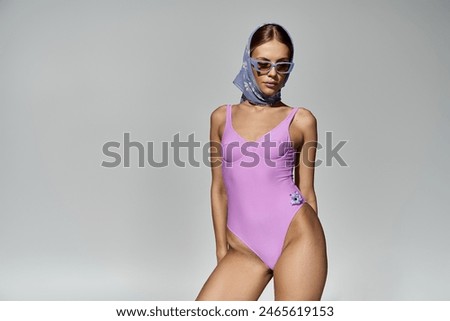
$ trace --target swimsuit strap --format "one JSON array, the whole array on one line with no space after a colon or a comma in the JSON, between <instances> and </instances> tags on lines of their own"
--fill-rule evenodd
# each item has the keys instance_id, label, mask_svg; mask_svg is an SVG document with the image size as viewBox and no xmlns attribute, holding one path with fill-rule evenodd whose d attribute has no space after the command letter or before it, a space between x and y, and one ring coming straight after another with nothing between
<instances>
[{"instance_id":1,"label":"swimsuit strap","mask_svg":"<svg viewBox=\"0 0 450 321\"><path fill-rule=\"evenodd\" d=\"M227 104L226 109L226 127L232 127L231 120L231 109L232 105L231 104Z\"/></svg>"},{"instance_id":2,"label":"swimsuit strap","mask_svg":"<svg viewBox=\"0 0 450 321\"><path fill-rule=\"evenodd\" d=\"M231 136L235 135L234 130L233 131L231 120L232 122L231 115L231 109L232 105L231 104L227 104L226 107L226 120L224 130L225 135L231 135ZM237 138L235 137L234 137L235 139Z\"/></svg>"},{"instance_id":3,"label":"swimsuit strap","mask_svg":"<svg viewBox=\"0 0 450 321\"><path fill-rule=\"evenodd\" d=\"M290 124L296 113L299 108L300 107L293 107L289 114L288 115L285 120L282 121L287 123L287 127L289 127Z\"/></svg>"}]
</instances>

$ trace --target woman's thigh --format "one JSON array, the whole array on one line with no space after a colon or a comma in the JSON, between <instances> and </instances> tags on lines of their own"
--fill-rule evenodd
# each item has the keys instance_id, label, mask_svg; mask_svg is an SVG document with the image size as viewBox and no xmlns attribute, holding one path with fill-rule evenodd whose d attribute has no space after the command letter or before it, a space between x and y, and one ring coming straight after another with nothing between
<instances>
[{"instance_id":1,"label":"woman's thigh","mask_svg":"<svg viewBox=\"0 0 450 321\"><path fill-rule=\"evenodd\" d=\"M206 300L210 301L229 300L240 300L244 301L253 300L257 300L272 277L272 273L256 255L255 255L241 242L233 235L231 237L230 248L227 253L220 261L202 288L196 300Z\"/></svg>"},{"instance_id":2,"label":"woman's thigh","mask_svg":"<svg viewBox=\"0 0 450 321\"><path fill-rule=\"evenodd\" d=\"M306 202L299 210L294 217L287 232L282 252L278 261L274 268L274 280L275 300L320 300L321 298L327 275L327 260L325 236L319 219L313 208Z\"/></svg>"}]
</instances>

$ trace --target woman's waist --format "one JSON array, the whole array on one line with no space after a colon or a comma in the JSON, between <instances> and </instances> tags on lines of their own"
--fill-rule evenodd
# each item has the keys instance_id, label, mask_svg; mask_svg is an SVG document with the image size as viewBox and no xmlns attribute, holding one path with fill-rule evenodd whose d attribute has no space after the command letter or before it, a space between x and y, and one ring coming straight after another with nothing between
<instances>
[{"instance_id":1,"label":"woman's waist","mask_svg":"<svg viewBox=\"0 0 450 321\"><path fill-rule=\"evenodd\" d=\"M264 197L271 198L281 194L292 193L298 189L291 177L274 178L260 177L250 177L238 176L236 177L224 177L224 183L228 194L228 198L243 199L243 200L248 199Z\"/></svg>"}]
</instances>

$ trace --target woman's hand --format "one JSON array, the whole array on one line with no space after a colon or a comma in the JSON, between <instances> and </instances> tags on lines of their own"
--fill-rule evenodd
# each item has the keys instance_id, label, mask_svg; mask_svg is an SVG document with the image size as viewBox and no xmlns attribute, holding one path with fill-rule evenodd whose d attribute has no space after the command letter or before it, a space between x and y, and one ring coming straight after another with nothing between
<instances>
[{"instance_id":1,"label":"woman's hand","mask_svg":"<svg viewBox=\"0 0 450 321\"><path fill-rule=\"evenodd\" d=\"M227 253L228 250L226 248L222 248L217 250L216 249L217 265Z\"/></svg>"}]
</instances>

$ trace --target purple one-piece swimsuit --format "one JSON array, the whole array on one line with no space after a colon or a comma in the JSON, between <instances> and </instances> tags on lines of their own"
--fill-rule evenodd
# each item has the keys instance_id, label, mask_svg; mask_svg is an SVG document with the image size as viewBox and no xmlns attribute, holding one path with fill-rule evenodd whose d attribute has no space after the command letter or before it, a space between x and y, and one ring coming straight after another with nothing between
<instances>
[{"instance_id":1,"label":"purple one-piece swimsuit","mask_svg":"<svg viewBox=\"0 0 450 321\"><path fill-rule=\"evenodd\" d=\"M222 167L222 173L227 195L227 227L272 270L280 256L286 235L290 224L294 216L305 202L303 195L293 181L293 169L295 165L295 152L290 138L289 127L295 114L299 108L292 108L288 116L275 127L255 141L247 141L235 131L232 124L232 105L226 105L226 122L221 141L223 162Z\"/></svg>"}]
</instances>

